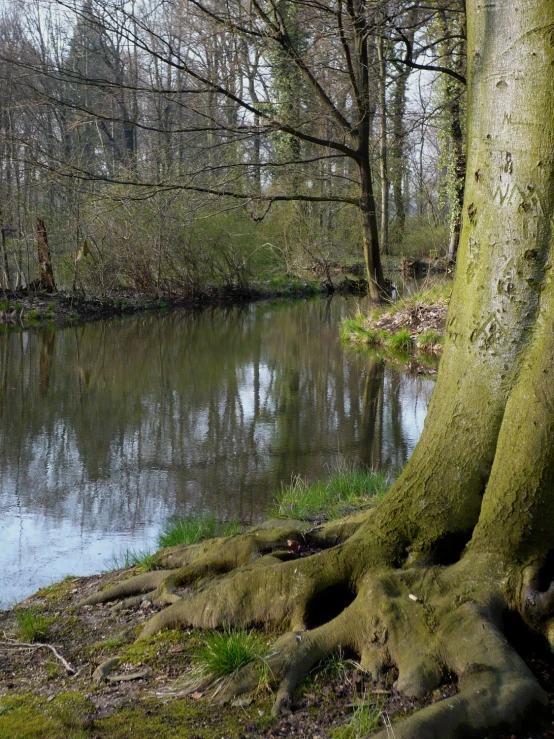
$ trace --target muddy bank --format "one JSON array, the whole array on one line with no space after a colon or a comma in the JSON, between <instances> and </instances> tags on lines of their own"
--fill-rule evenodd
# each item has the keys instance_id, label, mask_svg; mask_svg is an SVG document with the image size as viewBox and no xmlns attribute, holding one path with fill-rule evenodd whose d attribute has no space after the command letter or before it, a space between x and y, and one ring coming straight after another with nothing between
<instances>
[{"instance_id":1,"label":"muddy bank","mask_svg":"<svg viewBox=\"0 0 554 739\"><path fill-rule=\"evenodd\" d=\"M177 308L200 309L204 307L223 305L230 305L261 300L301 298L330 294L324 288L306 283L306 285L278 291L256 289L231 288L224 290L208 290L198 294L183 296L147 296L129 291L119 291L114 295L103 297L84 297L61 292L53 294L12 291L0 294L0 324L7 326L33 327L49 325L59 327L101 319L147 312L162 312Z\"/></svg>"}]
</instances>

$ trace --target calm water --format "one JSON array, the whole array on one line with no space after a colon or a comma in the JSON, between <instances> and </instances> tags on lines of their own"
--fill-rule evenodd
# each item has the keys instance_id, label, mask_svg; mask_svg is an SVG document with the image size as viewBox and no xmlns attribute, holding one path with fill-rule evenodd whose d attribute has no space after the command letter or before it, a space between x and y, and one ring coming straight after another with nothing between
<instances>
[{"instance_id":1,"label":"calm water","mask_svg":"<svg viewBox=\"0 0 554 739\"><path fill-rule=\"evenodd\" d=\"M154 548L159 527L173 514L215 511L222 518L250 522L262 517L280 484L297 474L311 478L326 475L340 459L393 470L403 466L420 435L433 383L408 376L367 355L345 352L338 341L338 321L355 310L355 303L335 298L290 304L265 304L101 322L54 332L44 330L0 335L0 592L6 605L67 574L88 574L108 567L111 558L127 548Z\"/></svg>"}]
</instances>

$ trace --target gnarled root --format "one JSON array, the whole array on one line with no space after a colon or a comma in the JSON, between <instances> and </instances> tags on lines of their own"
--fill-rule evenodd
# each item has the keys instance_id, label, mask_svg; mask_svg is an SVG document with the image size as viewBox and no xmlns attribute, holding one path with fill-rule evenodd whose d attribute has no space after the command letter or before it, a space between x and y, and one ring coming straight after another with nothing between
<instances>
[{"instance_id":1,"label":"gnarled root","mask_svg":"<svg viewBox=\"0 0 554 739\"><path fill-rule=\"evenodd\" d=\"M341 647L354 651L361 656L361 664L377 682L392 665L398 668L397 689L411 696L420 697L433 690L450 675L457 675L461 692L419 712L394 728L397 739L468 736L482 736L484 731L507 729L514 731L524 719L546 705L546 696L524 663L508 643L499 628L499 594L487 577L474 586L474 568L457 565L451 568L388 570L369 574L364 580L354 601L334 619L312 630L287 634L277 641L267 661L273 678L280 681L274 705L275 714L287 710L292 692L300 679L321 659ZM225 699L255 688L258 673L250 666L239 673L227 686L220 698Z\"/></svg>"},{"instance_id":2,"label":"gnarled root","mask_svg":"<svg viewBox=\"0 0 554 739\"><path fill-rule=\"evenodd\" d=\"M394 728L396 738L481 736L487 731L515 728L531 714L546 705L546 697L536 680L502 634L502 612L513 606L503 589L510 578L502 561L489 561L484 554L469 553L452 566L407 566L397 569L387 562L364 568L360 562L383 560L366 539L361 545L357 537L307 557L296 558L287 543L291 537L311 537L309 531L298 526L262 529L249 534L162 553L165 563L179 568L136 577L87 600L97 602L129 597L139 589L157 603L172 603L145 623L141 636L149 636L166 627L286 626L291 630L278 639L265 662L278 687L273 708L276 715L287 710L296 684L324 657L342 648L358 654L362 668L378 683L392 667L398 669L397 690L418 698L438 687L446 679L457 676L461 693L422 710ZM255 688L260 678L259 664L246 666L218 694L222 701ZM527 595L534 581L528 578L518 591ZM183 596L174 592L185 583L191 586Z\"/></svg>"},{"instance_id":3,"label":"gnarled root","mask_svg":"<svg viewBox=\"0 0 554 739\"><path fill-rule=\"evenodd\" d=\"M180 600L175 592L180 588L195 584L202 587L211 579L245 566L264 566L298 559L294 548L309 545L322 548L333 546L339 542L342 537L355 531L363 520L359 515L344 520L339 524L332 523L314 528L306 522L273 520L253 529L245 534L207 540L195 545L173 547L160 551L157 560L162 569L132 577L104 590L93 594L77 605L83 606L120 600L119 608L131 607L145 599L157 605L167 605Z\"/></svg>"}]
</instances>

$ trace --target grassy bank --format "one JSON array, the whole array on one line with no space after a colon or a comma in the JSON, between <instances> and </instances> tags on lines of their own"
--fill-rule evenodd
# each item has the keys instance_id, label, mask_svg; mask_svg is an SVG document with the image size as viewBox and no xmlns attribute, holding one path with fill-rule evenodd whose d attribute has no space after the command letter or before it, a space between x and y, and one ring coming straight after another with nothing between
<instances>
[{"instance_id":1,"label":"grassy bank","mask_svg":"<svg viewBox=\"0 0 554 739\"><path fill-rule=\"evenodd\" d=\"M117 287L101 294L65 291L49 294L26 289L9 291L0 289L0 326L24 328L46 326L63 326L85 321L135 314L141 312L161 312L175 308L197 308L220 305L229 305L260 300L305 298L333 294L364 294L366 285L359 263L343 264L335 263L331 271L329 280L325 274L307 269L294 273L276 270L249 280L210 284L206 283L192 288L184 286L172 291L162 290L156 291L153 286L143 291Z\"/></svg>"},{"instance_id":2,"label":"grassy bank","mask_svg":"<svg viewBox=\"0 0 554 739\"><path fill-rule=\"evenodd\" d=\"M404 352L418 351L437 354L441 352L444 338L446 311L450 299L452 283L442 281L427 286L410 296L401 298L391 304L374 310L368 315L360 312L342 322L340 330L341 338L346 342Z\"/></svg>"},{"instance_id":3,"label":"grassy bank","mask_svg":"<svg viewBox=\"0 0 554 739\"><path fill-rule=\"evenodd\" d=\"M332 520L359 509L376 505L381 501L391 483L383 473L353 468L342 468L325 480L309 482L299 477L295 478L291 484L283 486L275 498L275 505L270 515L306 520Z\"/></svg>"},{"instance_id":4,"label":"grassy bank","mask_svg":"<svg viewBox=\"0 0 554 739\"><path fill-rule=\"evenodd\" d=\"M376 506L387 492L391 480L383 473L342 466L326 479L309 482L298 476L290 484L282 486L275 496L273 505L267 516L288 519L298 519L317 522L329 521L364 508ZM108 570L133 568L139 573L158 569L157 551L162 548L195 544L206 539L234 535L246 529L237 521L223 521L213 513L170 518L157 536L157 550L141 549L123 549L106 563Z\"/></svg>"},{"instance_id":5,"label":"grassy bank","mask_svg":"<svg viewBox=\"0 0 554 739\"><path fill-rule=\"evenodd\" d=\"M0 649L0 737L6 739L125 739L135 736L156 739L169 739L185 736L189 739L257 739L277 736L294 738L309 730L309 735L330 739L355 738L370 724L378 726L381 698L370 694L369 679L361 678L358 665L340 655L328 659L304 681L297 692L291 716L277 720L270 715L273 681L264 659L277 635L258 631L226 628L204 632L192 629L181 631L168 630L137 641L142 621L157 608L145 602L114 614L109 605L75 609L74 604L90 593L157 565L155 552L124 552L112 565L124 568L89 577L69 577L38 592L15 609L0 612L0 628L6 637ZM385 494L389 483L383 474L343 467L326 479L308 483L298 478L275 494L273 516L311 519L315 524L377 503ZM196 543L208 538L235 534L241 529L236 522L224 522L211 515L170 519L157 536L159 547ZM240 667L255 661L259 668L259 687L254 693L217 709L211 699ZM94 666L117 654L116 681L91 682ZM402 715L413 709L413 700L401 703Z\"/></svg>"}]
</instances>

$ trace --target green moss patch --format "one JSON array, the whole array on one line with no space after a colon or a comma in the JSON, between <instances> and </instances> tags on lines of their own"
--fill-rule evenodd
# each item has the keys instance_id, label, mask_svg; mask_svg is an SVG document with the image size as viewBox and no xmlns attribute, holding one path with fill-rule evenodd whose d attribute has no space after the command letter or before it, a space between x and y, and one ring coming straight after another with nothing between
<instances>
[{"instance_id":1,"label":"green moss patch","mask_svg":"<svg viewBox=\"0 0 554 739\"><path fill-rule=\"evenodd\" d=\"M28 694L17 694L0 698L0 736L4 739L75 739L88 736L93 724L94 707L90 700L77 693L63 693L50 700L45 697L39 697Z\"/></svg>"},{"instance_id":2,"label":"green moss patch","mask_svg":"<svg viewBox=\"0 0 554 739\"><path fill-rule=\"evenodd\" d=\"M254 736L262 732L272 724L270 713L271 708L269 700L246 708L226 707L224 711L214 711L213 704L203 701L194 702L189 699L178 699L162 704L159 699L147 699L130 708L115 711L110 715L95 722L95 736L113 739L127 739L134 736L146 739L232 739L245 736L245 724L249 725L250 733Z\"/></svg>"}]
</instances>

